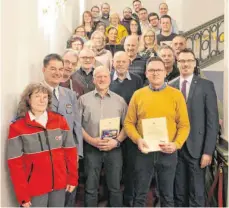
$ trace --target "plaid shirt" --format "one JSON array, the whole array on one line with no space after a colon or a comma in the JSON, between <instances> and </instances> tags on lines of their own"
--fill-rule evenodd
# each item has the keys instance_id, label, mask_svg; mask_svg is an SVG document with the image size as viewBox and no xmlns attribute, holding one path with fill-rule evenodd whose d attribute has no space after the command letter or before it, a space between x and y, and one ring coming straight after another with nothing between
<instances>
[{"instance_id":1,"label":"plaid shirt","mask_svg":"<svg viewBox=\"0 0 229 208\"><path fill-rule=\"evenodd\" d=\"M143 82L144 84L146 80L145 72L146 70L146 62L147 60L143 58L139 55L137 54L136 58L132 61L129 67L129 71L136 74L140 76Z\"/></svg>"}]
</instances>

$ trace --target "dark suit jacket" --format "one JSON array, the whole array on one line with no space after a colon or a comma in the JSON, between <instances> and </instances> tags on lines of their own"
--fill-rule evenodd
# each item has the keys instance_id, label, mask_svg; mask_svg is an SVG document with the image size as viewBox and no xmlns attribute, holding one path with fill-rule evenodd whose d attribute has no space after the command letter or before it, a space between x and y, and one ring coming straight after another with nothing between
<instances>
[{"instance_id":1,"label":"dark suit jacket","mask_svg":"<svg viewBox=\"0 0 229 208\"><path fill-rule=\"evenodd\" d=\"M216 141L219 128L219 123L217 103L217 99L215 90L214 86L212 82L194 75L192 81L189 92L187 101L187 105L189 117L191 128L189 136L186 142L187 148L190 154L194 158L200 158L204 154L212 155L215 149ZM178 89L180 88L180 77L173 82L169 84Z\"/></svg>"}]
</instances>

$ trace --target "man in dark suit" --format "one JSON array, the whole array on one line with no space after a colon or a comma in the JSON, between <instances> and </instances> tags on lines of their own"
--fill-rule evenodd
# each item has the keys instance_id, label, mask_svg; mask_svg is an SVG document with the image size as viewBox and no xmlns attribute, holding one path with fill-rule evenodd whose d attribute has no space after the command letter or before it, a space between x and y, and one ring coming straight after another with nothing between
<instances>
[{"instance_id":1,"label":"man in dark suit","mask_svg":"<svg viewBox=\"0 0 229 208\"><path fill-rule=\"evenodd\" d=\"M175 207L205 207L205 202L204 192L205 186L205 170L206 166L210 165L212 160L212 155L215 149L217 135L219 127L219 123L216 93L212 82L201 78L193 74L196 64L195 55L190 49L183 49L178 56L178 67L180 71L180 77L171 83L170 85L182 91L187 103L189 117L191 126L191 130L188 138L182 148L178 153L178 161L175 182Z\"/></svg>"}]
</instances>

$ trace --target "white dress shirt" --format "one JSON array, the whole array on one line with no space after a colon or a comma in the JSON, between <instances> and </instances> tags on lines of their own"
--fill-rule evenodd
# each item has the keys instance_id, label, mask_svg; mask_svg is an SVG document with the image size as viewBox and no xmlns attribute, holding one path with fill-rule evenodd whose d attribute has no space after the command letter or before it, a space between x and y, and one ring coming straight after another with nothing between
<instances>
[{"instance_id":1,"label":"white dress shirt","mask_svg":"<svg viewBox=\"0 0 229 208\"><path fill-rule=\"evenodd\" d=\"M189 76L184 79L181 75L180 78L180 91L182 88L182 84L185 79L187 81L186 86L186 101L188 99L189 93L190 88L193 77L193 74Z\"/></svg>"},{"instance_id":2,"label":"white dress shirt","mask_svg":"<svg viewBox=\"0 0 229 208\"><path fill-rule=\"evenodd\" d=\"M30 120L33 121L34 120L38 123L45 127L46 127L46 126L48 119L48 115L46 110L42 115L41 115L38 117L36 117L31 111L27 112L29 113Z\"/></svg>"},{"instance_id":3,"label":"white dress shirt","mask_svg":"<svg viewBox=\"0 0 229 208\"><path fill-rule=\"evenodd\" d=\"M55 95L58 100L59 100L59 86L55 87L55 88L51 86L44 80L45 85L50 88L50 89L52 92L53 93L54 88L55 90Z\"/></svg>"}]
</instances>

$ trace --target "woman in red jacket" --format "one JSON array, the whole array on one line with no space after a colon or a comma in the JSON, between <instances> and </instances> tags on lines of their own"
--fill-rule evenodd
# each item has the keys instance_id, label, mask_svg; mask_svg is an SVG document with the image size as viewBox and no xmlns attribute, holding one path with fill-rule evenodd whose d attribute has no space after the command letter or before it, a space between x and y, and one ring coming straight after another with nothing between
<instances>
[{"instance_id":1,"label":"woman in red jacket","mask_svg":"<svg viewBox=\"0 0 229 208\"><path fill-rule=\"evenodd\" d=\"M72 192L77 185L78 181L77 167L77 149L65 118L61 115L50 111L52 94L46 87L41 84L30 84L25 90L22 95L18 110L18 118L10 124L7 150L8 164L12 181L16 195L19 204L25 207L33 206L44 207L53 207L64 206L65 198L65 191Z\"/></svg>"}]
</instances>

